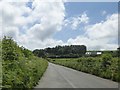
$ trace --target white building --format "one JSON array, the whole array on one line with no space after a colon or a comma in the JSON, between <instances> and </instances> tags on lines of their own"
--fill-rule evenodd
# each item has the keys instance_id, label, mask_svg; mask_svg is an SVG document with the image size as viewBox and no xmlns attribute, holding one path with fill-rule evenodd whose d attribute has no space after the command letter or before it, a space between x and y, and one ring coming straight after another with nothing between
<instances>
[{"instance_id":1,"label":"white building","mask_svg":"<svg viewBox=\"0 0 120 90\"><path fill-rule=\"evenodd\" d=\"M99 51L92 51L90 52L89 50L88 53L87 51L85 55L89 56L93 56L100 55L103 53Z\"/></svg>"}]
</instances>

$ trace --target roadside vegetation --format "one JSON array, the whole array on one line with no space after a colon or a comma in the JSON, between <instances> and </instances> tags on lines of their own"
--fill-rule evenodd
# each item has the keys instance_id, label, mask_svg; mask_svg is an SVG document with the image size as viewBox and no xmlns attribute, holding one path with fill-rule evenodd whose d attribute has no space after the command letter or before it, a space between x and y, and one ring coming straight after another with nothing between
<instances>
[{"instance_id":1,"label":"roadside vegetation","mask_svg":"<svg viewBox=\"0 0 120 90\"><path fill-rule=\"evenodd\" d=\"M56 64L62 65L67 67L72 68L76 70L91 74L104 78L109 79L114 81L118 81L116 82L120 81L120 74L118 65L119 67L120 65L120 63L118 63L118 57L112 57L112 55L108 53L106 54L101 55L103 56L95 57L89 57L73 58L60 58L48 59L48 61L49 61Z\"/></svg>"},{"instance_id":2,"label":"roadside vegetation","mask_svg":"<svg viewBox=\"0 0 120 90\"><path fill-rule=\"evenodd\" d=\"M16 42L11 38L8 37L4 37L2 40L2 45L1 43L2 47L2 89L5 90L7 89L5 88L9 88L9 90L13 90L13 89L17 90L17 89L21 90L32 89L38 82L42 76L46 69L48 65L47 61L41 58L39 58L33 55L31 51L27 49L26 49L23 47L18 46Z\"/></svg>"}]
</instances>

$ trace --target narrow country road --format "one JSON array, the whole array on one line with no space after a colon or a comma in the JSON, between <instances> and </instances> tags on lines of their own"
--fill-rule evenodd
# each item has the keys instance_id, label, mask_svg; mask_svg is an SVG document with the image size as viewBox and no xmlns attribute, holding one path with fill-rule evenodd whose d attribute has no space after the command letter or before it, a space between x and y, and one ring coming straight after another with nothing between
<instances>
[{"instance_id":1,"label":"narrow country road","mask_svg":"<svg viewBox=\"0 0 120 90\"><path fill-rule=\"evenodd\" d=\"M118 88L118 83L108 80L97 77L93 75L88 74L78 71L65 67L58 65L54 65L56 64L49 63L48 69L47 70L44 75L41 79L39 83L35 88Z\"/></svg>"}]
</instances>

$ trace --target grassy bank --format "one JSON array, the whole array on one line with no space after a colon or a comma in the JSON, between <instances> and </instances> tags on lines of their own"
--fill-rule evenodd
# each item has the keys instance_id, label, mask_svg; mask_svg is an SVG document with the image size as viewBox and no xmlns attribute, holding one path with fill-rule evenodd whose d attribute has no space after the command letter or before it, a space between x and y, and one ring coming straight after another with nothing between
<instances>
[{"instance_id":1,"label":"grassy bank","mask_svg":"<svg viewBox=\"0 0 120 90\"><path fill-rule=\"evenodd\" d=\"M2 43L2 84L3 90L7 88L9 88L9 90L17 89L16 90L19 88L19 90L24 90L29 89L29 90L33 88L38 82L42 76L46 69L48 65L47 61L41 58L35 57L32 53L32 52L27 49L26 49L23 47L19 47L16 42L15 42L10 38L5 38L7 37L3 38Z\"/></svg>"},{"instance_id":2,"label":"grassy bank","mask_svg":"<svg viewBox=\"0 0 120 90\"><path fill-rule=\"evenodd\" d=\"M73 68L73 69L87 73L88 73L104 78L109 79L115 81L119 81L120 79L118 72L118 58L111 58L111 56L107 55L109 56L104 55L101 57L91 57L75 58L69 59L69 58L53 59L49 59L50 62L61 65L71 68Z\"/></svg>"}]
</instances>

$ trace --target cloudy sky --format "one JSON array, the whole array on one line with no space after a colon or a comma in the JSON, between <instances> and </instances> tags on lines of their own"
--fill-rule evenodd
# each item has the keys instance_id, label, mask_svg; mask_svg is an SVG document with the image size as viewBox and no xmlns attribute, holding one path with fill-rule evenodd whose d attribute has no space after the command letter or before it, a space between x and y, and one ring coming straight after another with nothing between
<instances>
[{"instance_id":1,"label":"cloudy sky","mask_svg":"<svg viewBox=\"0 0 120 90\"><path fill-rule=\"evenodd\" d=\"M21 2L4 2L4 0L0 2L0 14L1 22L0 26L2 27L2 33L0 37L4 36L4 35L13 37L15 41L17 41L19 45L23 46L31 50L49 47L53 47L57 45L86 45L89 50L112 50L117 48L118 46L118 38L117 40L118 34L118 3L116 2L67 2L60 0L57 2L45 2L36 0L32 0L32 2Z\"/></svg>"}]
</instances>

